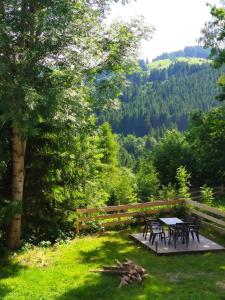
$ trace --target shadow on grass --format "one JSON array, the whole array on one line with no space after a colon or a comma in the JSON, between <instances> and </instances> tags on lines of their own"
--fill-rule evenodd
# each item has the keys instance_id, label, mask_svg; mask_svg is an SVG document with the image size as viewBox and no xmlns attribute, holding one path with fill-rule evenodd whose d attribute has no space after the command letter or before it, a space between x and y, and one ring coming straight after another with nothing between
<instances>
[{"instance_id":1,"label":"shadow on grass","mask_svg":"<svg viewBox=\"0 0 225 300\"><path fill-rule=\"evenodd\" d=\"M0 299L2 299L13 290L9 289L6 284L2 283L2 280L16 276L22 269L25 269L25 267L21 265L13 259L12 254L7 252L8 251L4 251L4 253L0 258Z\"/></svg>"},{"instance_id":2,"label":"shadow on grass","mask_svg":"<svg viewBox=\"0 0 225 300\"><path fill-rule=\"evenodd\" d=\"M138 244L135 244L133 240L131 239L130 235L132 233L131 229L119 232L114 232L106 233L96 238L102 238L106 237L107 239L102 241L101 245L94 249L85 251L81 250L79 253L80 259L81 262L87 264L93 264L101 266L109 264L110 265L114 264L115 259L123 261L127 258L135 260L138 259L142 264L141 256L142 258L144 254L149 256L149 252L146 252L145 249ZM107 238L110 237L110 239Z\"/></svg>"},{"instance_id":3,"label":"shadow on grass","mask_svg":"<svg viewBox=\"0 0 225 300\"><path fill-rule=\"evenodd\" d=\"M124 300L133 299L137 300L146 299L182 299L182 294L185 299L200 299L206 299L210 291L210 297L214 294L220 296L223 292L218 289L217 285L223 275L225 266L224 261L225 253L211 253L174 256L157 256L136 244L128 237L129 232L110 234L110 240L106 240L102 241L101 245L94 249L79 252L80 263L89 265L91 270L100 268L104 265L113 265L115 257L121 261L128 258L133 260L148 270L150 275L143 285L135 283L121 289L118 289L119 280L118 276L95 273L90 272L86 277L85 282L81 285L66 292L62 295L57 297L56 300L111 300ZM201 279L205 282L200 293L197 283Z\"/></svg>"},{"instance_id":4,"label":"shadow on grass","mask_svg":"<svg viewBox=\"0 0 225 300\"><path fill-rule=\"evenodd\" d=\"M129 244L129 243L125 242L127 243L117 241L113 240L115 241L104 241L102 246L97 248L90 251L80 251L80 256L83 263L98 263L96 264L113 263L114 258L120 259L124 259L129 253L135 251L130 249Z\"/></svg>"},{"instance_id":5,"label":"shadow on grass","mask_svg":"<svg viewBox=\"0 0 225 300\"><path fill-rule=\"evenodd\" d=\"M148 279L141 285L137 283L134 283L126 287L118 289L118 287L120 280L119 276L114 274L105 274L90 272L86 277L85 282L80 286L76 288L73 288L62 295L56 298L56 300L89 300L100 300L145 299L146 293L145 287L148 286L148 290L147 294L153 299L160 299L159 296L162 295L161 299L165 299L166 295L170 291L170 287L161 287L157 283L157 279L151 274L149 279ZM114 258L123 261L127 258L131 259L145 267L144 260L142 261L141 257L145 253L148 257L149 253L142 249L140 252L140 247L137 247L128 236L128 231L124 232L116 233L109 233L111 240L104 240L99 247L94 249L85 251L81 250L79 253L79 259L80 263L90 265L90 271L94 269L99 269L104 265L114 265ZM98 238L104 237L104 234Z\"/></svg>"},{"instance_id":6,"label":"shadow on grass","mask_svg":"<svg viewBox=\"0 0 225 300\"><path fill-rule=\"evenodd\" d=\"M166 299L168 294L172 290L169 288L163 288L158 285L152 284L147 281L142 285L135 283L131 284L120 289L118 288L119 280L116 276L102 276L99 278L90 278L83 286L73 289L54 299L59 300L112 300L145 299ZM146 285L149 285L147 291L146 289Z\"/></svg>"}]
</instances>

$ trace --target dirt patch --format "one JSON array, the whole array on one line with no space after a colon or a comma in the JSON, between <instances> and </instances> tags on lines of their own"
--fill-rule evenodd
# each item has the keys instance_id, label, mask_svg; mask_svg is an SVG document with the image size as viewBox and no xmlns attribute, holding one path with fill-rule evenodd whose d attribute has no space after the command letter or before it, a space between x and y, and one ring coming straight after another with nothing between
<instances>
[{"instance_id":1,"label":"dirt patch","mask_svg":"<svg viewBox=\"0 0 225 300\"><path fill-rule=\"evenodd\" d=\"M223 282L218 282L217 281L216 286L218 286L220 289L225 290L225 281Z\"/></svg>"},{"instance_id":2,"label":"dirt patch","mask_svg":"<svg viewBox=\"0 0 225 300\"><path fill-rule=\"evenodd\" d=\"M18 257L17 258L17 259L20 263L21 264L26 267L32 266L33 267L43 268L48 267L51 263L50 259L49 258L46 254L45 251L41 250L37 249L39 250L34 250L28 253L26 253Z\"/></svg>"}]
</instances>

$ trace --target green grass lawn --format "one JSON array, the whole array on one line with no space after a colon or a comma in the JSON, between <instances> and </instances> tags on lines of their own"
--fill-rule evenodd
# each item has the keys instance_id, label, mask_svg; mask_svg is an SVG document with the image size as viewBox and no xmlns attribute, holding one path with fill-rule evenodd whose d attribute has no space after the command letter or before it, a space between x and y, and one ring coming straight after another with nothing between
<instances>
[{"instance_id":1,"label":"green grass lawn","mask_svg":"<svg viewBox=\"0 0 225 300\"><path fill-rule=\"evenodd\" d=\"M182 300L195 300L225 299L225 252L189 255L157 256L134 243L129 238L129 231L128 231L106 233L102 235L96 235L78 238L68 244L52 247L47 249L38 248L6 257L1 259L0 268L0 299L10 299L14 300L25 299L35 300L48 299L61 300L65 299L82 300L151 300L161 299ZM127 258L132 259L147 269L150 275L143 285L135 283L121 289L117 288L119 280L116 276L89 272L93 269L101 268L101 266L114 264L114 258L121 260ZM224 238L219 241L225 243Z\"/></svg>"}]
</instances>

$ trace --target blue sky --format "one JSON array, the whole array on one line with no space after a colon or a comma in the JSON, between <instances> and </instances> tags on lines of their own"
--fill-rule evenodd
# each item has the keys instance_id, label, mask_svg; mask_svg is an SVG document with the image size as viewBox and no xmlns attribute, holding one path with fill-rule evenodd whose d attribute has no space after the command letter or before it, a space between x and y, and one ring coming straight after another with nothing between
<instances>
[{"instance_id":1,"label":"blue sky","mask_svg":"<svg viewBox=\"0 0 225 300\"><path fill-rule=\"evenodd\" d=\"M211 19L209 11L209 7L206 6L206 2L219 5L220 0L144 0L138 0L134 1L130 1L130 4L123 6L119 4L114 4L112 7L112 12L109 20L114 19L119 17L126 20L131 16L140 15L144 15L146 22L155 26L156 30L154 34L153 39L148 42L143 42L141 48L140 57L145 58L149 58L150 60L163 52L168 52L182 49L186 46L190 46L198 43L196 42L200 35L201 29L204 25L205 22Z\"/></svg>"}]
</instances>

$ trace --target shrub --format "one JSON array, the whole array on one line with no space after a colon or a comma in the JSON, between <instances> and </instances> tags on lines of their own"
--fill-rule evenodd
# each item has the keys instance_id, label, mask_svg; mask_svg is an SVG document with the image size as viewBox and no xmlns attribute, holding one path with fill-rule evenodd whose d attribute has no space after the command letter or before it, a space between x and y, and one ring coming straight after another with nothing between
<instances>
[{"instance_id":1,"label":"shrub","mask_svg":"<svg viewBox=\"0 0 225 300\"><path fill-rule=\"evenodd\" d=\"M191 176L190 175L184 166L180 166L177 170L177 173L176 178L178 182L179 187L178 191L179 193L179 197L182 199L190 199L191 196L190 191L190 180Z\"/></svg>"},{"instance_id":2,"label":"shrub","mask_svg":"<svg viewBox=\"0 0 225 300\"><path fill-rule=\"evenodd\" d=\"M205 186L200 187L201 193L201 198L202 202L206 203L207 204L211 205L211 204L214 199L213 193L213 189L212 188L207 186L208 185L203 185Z\"/></svg>"}]
</instances>

